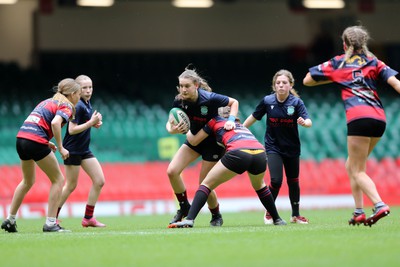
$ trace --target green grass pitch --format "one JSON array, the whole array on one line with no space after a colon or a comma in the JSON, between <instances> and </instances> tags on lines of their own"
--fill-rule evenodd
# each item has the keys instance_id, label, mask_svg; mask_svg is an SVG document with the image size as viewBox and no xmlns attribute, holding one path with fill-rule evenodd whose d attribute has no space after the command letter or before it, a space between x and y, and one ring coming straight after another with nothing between
<instances>
[{"instance_id":1,"label":"green grass pitch","mask_svg":"<svg viewBox=\"0 0 400 267\"><path fill-rule=\"evenodd\" d=\"M209 213L200 213L193 229L168 229L167 225L171 215L104 217L98 219L107 224L107 228L81 228L80 218L65 218L61 225L73 231L69 233L46 233L40 232L45 219L18 219L18 233L11 234L3 231L0 234L0 249L2 266L41 266L69 267L80 266L183 266L187 267L234 266L246 267L263 266L327 267L350 266L399 266L400 224L399 207L392 207L390 215L371 227L362 226L349 226L347 222L353 209L305 210L301 214L311 220L309 225L272 226L263 224L262 212L224 213L224 227L213 228L208 226L210 218ZM281 216L289 222L289 211L281 211Z\"/></svg>"}]
</instances>

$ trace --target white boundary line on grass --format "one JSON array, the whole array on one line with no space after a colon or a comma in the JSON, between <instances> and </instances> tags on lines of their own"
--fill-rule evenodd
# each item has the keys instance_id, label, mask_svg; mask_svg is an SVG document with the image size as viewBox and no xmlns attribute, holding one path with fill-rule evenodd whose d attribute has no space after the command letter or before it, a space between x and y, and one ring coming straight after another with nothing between
<instances>
[{"instance_id":1,"label":"white boundary line on grass","mask_svg":"<svg viewBox=\"0 0 400 267\"><path fill-rule=\"evenodd\" d=\"M99 217L114 216L146 215L165 214L174 214L178 208L176 200L133 200L131 201L99 201L96 206L95 215ZM316 209L339 208L349 208L354 206L352 195L311 195L309 196L302 196L300 204L301 209ZM264 210L258 198L219 198L221 212L236 212ZM29 203L27 204L22 204L18 214L18 218L39 218L46 217L47 203ZM67 202L64 206L60 213L60 218L77 217L83 217L86 203L82 202ZM276 203L278 210L291 210L288 196L277 197ZM0 212L4 219L8 214L10 203L0 205ZM202 212L208 212L207 208L203 207Z\"/></svg>"}]
</instances>

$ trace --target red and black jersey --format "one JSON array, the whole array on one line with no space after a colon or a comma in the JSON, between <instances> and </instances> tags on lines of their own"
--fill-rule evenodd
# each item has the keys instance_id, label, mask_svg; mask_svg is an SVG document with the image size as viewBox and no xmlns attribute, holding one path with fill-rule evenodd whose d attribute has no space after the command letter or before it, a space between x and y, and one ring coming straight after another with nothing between
<instances>
[{"instance_id":1,"label":"red and black jersey","mask_svg":"<svg viewBox=\"0 0 400 267\"><path fill-rule=\"evenodd\" d=\"M339 68L344 60L344 54L335 57L321 64L310 68L309 70L312 77L315 81L324 81L329 80L339 85L342 89L342 97L346 113L347 123L357 119L366 118L371 118L383 121L386 121L385 112L377 91L378 82L381 81L387 82L388 78L399 73L394 70L378 59L374 57L369 57L363 54L354 54L344 63L343 67Z\"/></svg>"},{"instance_id":2,"label":"red and black jersey","mask_svg":"<svg viewBox=\"0 0 400 267\"><path fill-rule=\"evenodd\" d=\"M209 121L202 129L209 135L214 134L218 143L224 146L227 151L242 149L260 149L264 150L263 146L248 129L241 124L236 122L236 128L232 130L225 130L224 126L227 120L228 119L218 116Z\"/></svg>"},{"instance_id":3,"label":"red and black jersey","mask_svg":"<svg viewBox=\"0 0 400 267\"><path fill-rule=\"evenodd\" d=\"M30 114L24 122L19 131L17 135L18 138L22 138L34 141L40 143L44 144L48 144L49 140L53 137L53 134L51 126L51 122L56 115L61 116L64 120L63 126L69 120L73 113L73 108L71 104L65 103L60 103L56 100L50 98L40 102Z\"/></svg>"}]
</instances>

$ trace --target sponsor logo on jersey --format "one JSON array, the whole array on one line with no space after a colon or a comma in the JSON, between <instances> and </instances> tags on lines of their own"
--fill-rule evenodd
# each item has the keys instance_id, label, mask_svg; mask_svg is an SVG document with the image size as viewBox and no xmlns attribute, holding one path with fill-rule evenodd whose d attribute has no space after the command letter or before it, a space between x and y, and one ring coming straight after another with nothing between
<instances>
[{"instance_id":1,"label":"sponsor logo on jersey","mask_svg":"<svg viewBox=\"0 0 400 267\"><path fill-rule=\"evenodd\" d=\"M346 63L349 65L356 66L361 66L366 64L366 63L365 59L357 55L355 55L353 56L347 60L346 59Z\"/></svg>"},{"instance_id":2,"label":"sponsor logo on jersey","mask_svg":"<svg viewBox=\"0 0 400 267\"><path fill-rule=\"evenodd\" d=\"M25 121L25 122L38 124L40 120L40 117L35 116L33 115L29 115Z\"/></svg>"}]
</instances>

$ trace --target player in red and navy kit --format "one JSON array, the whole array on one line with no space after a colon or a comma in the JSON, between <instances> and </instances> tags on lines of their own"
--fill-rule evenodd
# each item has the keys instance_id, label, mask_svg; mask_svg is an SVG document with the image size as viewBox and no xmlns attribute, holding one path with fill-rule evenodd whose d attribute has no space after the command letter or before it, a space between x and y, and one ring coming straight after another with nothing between
<instances>
[{"instance_id":1,"label":"player in red and navy kit","mask_svg":"<svg viewBox=\"0 0 400 267\"><path fill-rule=\"evenodd\" d=\"M170 224L168 228L180 228L193 227L194 221L201 209L204 205L211 191L221 184L228 181L238 174L241 174L247 171L252 185L265 209L269 211L273 219L274 225L286 225L286 222L280 218L271 193L264 181L264 176L266 169L266 155L264 147L254 136L251 132L236 120L235 129L228 131L224 127L228 116L229 108L225 108L226 111L224 117L218 116L209 121L195 136L189 131L186 138L192 145L196 145L210 135L215 135L218 143L224 146L226 151L224 155L209 172L199 187L196 193L187 217L183 221Z\"/></svg>"},{"instance_id":2,"label":"player in red and navy kit","mask_svg":"<svg viewBox=\"0 0 400 267\"><path fill-rule=\"evenodd\" d=\"M81 91L81 86L72 79L67 78L62 80L56 88L56 92L53 97L40 102L30 114L24 122L17 135L16 148L21 161L21 166L23 175L23 179L16 188L14 194L7 219L2 223L1 228L9 232L17 232L16 215L20 207L25 196L29 191L35 182L35 162L51 181L48 202L48 206L46 222L43 227L43 232L62 232L67 231L58 224L56 220L57 207L60 197L64 181L64 178L54 153L58 149L63 160L69 158L69 151L63 147L62 143L61 130L62 126L74 116L75 110L75 106L79 99ZM54 136L57 146L50 141Z\"/></svg>"},{"instance_id":3,"label":"player in red and navy kit","mask_svg":"<svg viewBox=\"0 0 400 267\"><path fill-rule=\"evenodd\" d=\"M264 97L257 106L254 112L243 123L245 127L249 127L258 120L261 120L265 114L266 116L265 146L268 158L268 166L271 179L269 187L275 200L278 196L283 180L283 169L284 167L287 180L290 201L292 210L291 223L308 224L308 219L300 215L299 207L300 203L300 192L299 175L301 146L298 129L298 125L305 127L312 127L312 122L303 101L299 98L297 93L294 89L294 79L292 73L286 70L280 70L274 76L272 82L273 93ZM272 224L273 222L270 214L266 211L264 218L264 224Z\"/></svg>"},{"instance_id":4,"label":"player in red and navy kit","mask_svg":"<svg viewBox=\"0 0 400 267\"><path fill-rule=\"evenodd\" d=\"M177 78L179 79L178 94L173 103L173 107L179 107L187 114L190 120L190 130L195 134L211 119L218 115L218 108L226 106L231 106L231 116L225 124L225 129L230 130L235 127L234 120L237 114L239 104L236 99L223 95L212 92L208 84L204 79L200 77L196 71L186 68L184 72ZM179 149L171 161L168 167L167 172L171 185L179 203L180 208L170 223L181 221L188 213L190 206L187 196L185 185L181 176L182 171L191 163L195 161L200 155L202 158L202 163L200 172L199 183L204 179L209 171L223 155L224 149L217 144L213 136L210 136L195 146L186 141ZM212 191L208 200L208 206L212 215L210 226L222 226L223 220L220 212L216 193ZM186 133L187 129L181 124L175 125L168 121L166 125L167 131L172 134Z\"/></svg>"},{"instance_id":5,"label":"player in red and navy kit","mask_svg":"<svg viewBox=\"0 0 400 267\"><path fill-rule=\"evenodd\" d=\"M74 119L69 122L63 142L64 146L70 151L70 157L64 161L65 169L66 182L63 188L60 202L57 214L57 218L62 207L67 199L77 186L79 177L80 167L88 174L92 182L92 186L90 190L87 203L85 209L84 217L81 223L83 227L105 227L106 225L98 221L94 216L94 210L105 181L104 173L100 164L89 148L91 133L91 127L100 128L102 124L102 114L96 111L93 112L90 100L93 92L93 82L87 75L80 75L74 80L81 85L82 89L81 98L76 106L76 114Z\"/></svg>"},{"instance_id":6,"label":"player in red and navy kit","mask_svg":"<svg viewBox=\"0 0 400 267\"><path fill-rule=\"evenodd\" d=\"M370 37L366 29L361 26L352 26L345 29L342 35L344 54L335 57L319 65L310 68L303 81L304 85L311 86L330 83L335 83L341 87L347 122L347 139L348 157L346 163L346 170L349 176L355 205L355 210L349 224L353 225L362 223L368 227L390 213L390 208L382 200L373 181L366 173L366 165L368 157L384 133L386 126L386 118L383 106L378 95L378 82L382 81L389 84L400 94L400 82L395 76L398 72L390 68L372 54L367 47L367 42ZM363 194L365 194L374 205L373 214L367 218L364 211Z\"/></svg>"}]
</instances>

